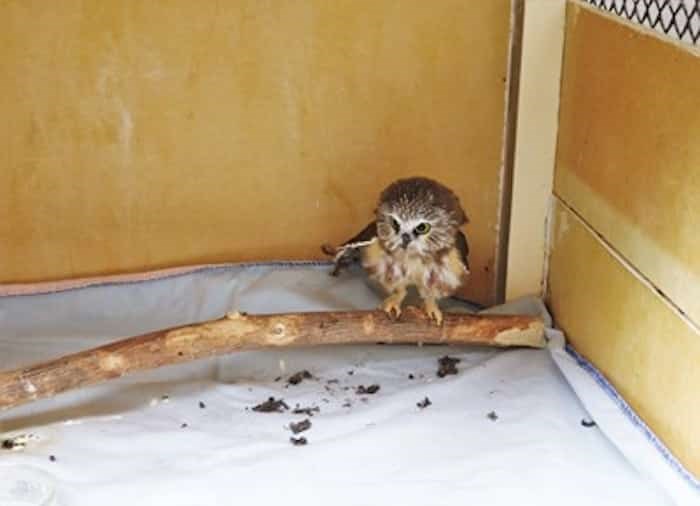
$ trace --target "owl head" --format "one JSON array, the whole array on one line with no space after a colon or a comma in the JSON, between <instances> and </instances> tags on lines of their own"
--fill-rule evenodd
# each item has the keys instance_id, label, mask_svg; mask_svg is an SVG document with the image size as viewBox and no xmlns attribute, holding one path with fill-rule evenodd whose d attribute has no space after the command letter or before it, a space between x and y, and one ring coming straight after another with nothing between
<instances>
[{"instance_id":1,"label":"owl head","mask_svg":"<svg viewBox=\"0 0 700 506\"><path fill-rule=\"evenodd\" d=\"M428 255L453 246L458 228L469 221L468 220L458 198L449 188L434 180L422 177L413 177L395 181L381 193L376 212L377 236L381 245L388 251L402 250L409 254Z\"/></svg>"}]
</instances>

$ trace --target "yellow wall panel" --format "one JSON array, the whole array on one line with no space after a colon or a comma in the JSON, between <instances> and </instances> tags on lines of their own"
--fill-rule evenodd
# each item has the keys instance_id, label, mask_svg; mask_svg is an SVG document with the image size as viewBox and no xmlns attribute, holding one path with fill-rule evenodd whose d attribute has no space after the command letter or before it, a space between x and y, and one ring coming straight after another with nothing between
<instances>
[{"instance_id":1,"label":"yellow wall panel","mask_svg":"<svg viewBox=\"0 0 700 506\"><path fill-rule=\"evenodd\" d=\"M637 412L692 473L700 474L700 404L697 399L700 386L700 334L653 290L628 270L578 218L561 204L555 204L550 260L548 301L557 325L563 329L572 345L599 368Z\"/></svg>"},{"instance_id":2,"label":"yellow wall panel","mask_svg":"<svg viewBox=\"0 0 700 506\"><path fill-rule=\"evenodd\" d=\"M494 300L494 259L498 248L501 162L510 1L472 2L453 0L256 1L220 2L109 0L99 2L10 0L0 3L0 139L0 282L31 281L138 270L200 262L318 258L320 243L348 238L369 220L379 190L398 176L429 174L452 186L459 193L473 222L466 228L472 243L473 276L467 295L486 304Z\"/></svg>"},{"instance_id":3,"label":"yellow wall panel","mask_svg":"<svg viewBox=\"0 0 700 506\"><path fill-rule=\"evenodd\" d=\"M561 101L558 155L555 176L555 192L575 209L625 257L650 279L696 322L700 320L700 160L700 55L633 28L598 12L569 3Z\"/></svg>"}]
</instances>

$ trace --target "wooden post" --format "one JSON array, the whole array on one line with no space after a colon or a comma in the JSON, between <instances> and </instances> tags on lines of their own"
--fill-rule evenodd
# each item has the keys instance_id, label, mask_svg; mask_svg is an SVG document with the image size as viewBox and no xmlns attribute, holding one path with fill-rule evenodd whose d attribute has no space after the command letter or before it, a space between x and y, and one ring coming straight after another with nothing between
<instances>
[{"instance_id":1,"label":"wooden post","mask_svg":"<svg viewBox=\"0 0 700 506\"><path fill-rule=\"evenodd\" d=\"M443 325L439 327L427 319L423 311L407 306L399 320L391 320L381 311L316 312L261 315L248 315L232 313L221 319L141 335L32 366L0 373L0 410L125 375L129 373L232 352L264 348L340 344L384 343L391 344L431 344L544 347L544 324L539 318L505 315L475 315L445 313Z\"/></svg>"}]
</instances>

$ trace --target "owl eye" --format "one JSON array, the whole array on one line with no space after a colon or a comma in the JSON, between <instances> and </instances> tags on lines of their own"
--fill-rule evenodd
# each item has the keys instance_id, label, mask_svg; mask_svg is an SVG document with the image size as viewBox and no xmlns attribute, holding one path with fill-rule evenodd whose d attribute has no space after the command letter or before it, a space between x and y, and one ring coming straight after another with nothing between
<instances>
[{"instance_id":1,"label":"owl eye","mask_svg":"<svg viewBox=\"0 0 700 506\"><path fill-rule=\"evenodd\" d=\"M391 220L391 224L393 229L395 233L398 233L400 229L400 226L398 222L395 218L392 217Z\"/></svg>"},{"instance_id":2,"label":"owl eye","mask_svg":"<svg viewBox=\"0 0 700 506\"><path fill-rule=\"evenodd\" d=\"M418 225L414 228L414 232L419 235L423 235L428 233L430 230L430 224L423 222Z\"/></svg>"}]
</instances>

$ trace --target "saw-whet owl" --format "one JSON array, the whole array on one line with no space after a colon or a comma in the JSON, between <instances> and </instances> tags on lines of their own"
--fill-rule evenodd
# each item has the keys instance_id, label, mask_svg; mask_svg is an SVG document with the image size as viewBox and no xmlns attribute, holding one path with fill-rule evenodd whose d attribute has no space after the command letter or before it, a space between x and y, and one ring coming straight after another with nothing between
<instances>
[{"instance_id":1,"label":"saw-whet owl","mask_svg":"<svg viewBox=\"0 0 700 506\"><path fill-rule=\"evenodd\" d=\"M443 317L438 303L440 299L453 295L464 283L469 273L468 256L468 243L460 227L469 222L457 196L449 188L434 180L422 176L396 180L381 193L375 212L375 219L358 234L338 248L324 246L324 251L335 256L334 275L358 258L370 278L378 283L386 291L387 296L382 305L385 312L394 319L400 317L402 303L410 286L415 286L425 305L425 311L432 320L441 326Z\"/></svg>"}]
</instances>

